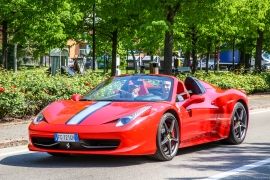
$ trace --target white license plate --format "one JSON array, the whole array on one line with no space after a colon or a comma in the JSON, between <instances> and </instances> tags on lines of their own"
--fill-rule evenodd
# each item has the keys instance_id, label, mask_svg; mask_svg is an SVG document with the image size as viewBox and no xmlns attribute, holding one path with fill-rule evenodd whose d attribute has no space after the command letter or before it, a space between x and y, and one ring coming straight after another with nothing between
<instances>
[{"instance_id":1,"label":"white license plate","mask_svg":"<svg viewBox=\"0 0 270 180\"><path fill-rule=\"evenodd\" d=\"M55 133L54 136L55 141L58 142L79 142L78 134L67 134Z\"/></svg>"}]
</instances>

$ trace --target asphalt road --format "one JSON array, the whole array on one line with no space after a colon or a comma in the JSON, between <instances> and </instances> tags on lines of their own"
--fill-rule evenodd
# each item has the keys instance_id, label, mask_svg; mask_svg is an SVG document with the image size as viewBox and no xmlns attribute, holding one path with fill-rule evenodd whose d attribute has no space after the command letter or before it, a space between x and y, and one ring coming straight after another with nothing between
<instances>
[{"instance_id":1,"label":"asphalt road","mask_svg":"<svg viewBox=\"0 0 270 180\"><path fill-rule=\"evenodd\" d=\"M24 179L31 180L37 179L41 180L68 179L90 179L99 180L111 179L115 180L136 179L172 180L179 179L220 179L222 178L227 180L231 179L250 180L257 179L268 180L270 176L270 142L269 133L270 125L269 120L270 108L268 109L258 109L250 111L250 122L248 132L245 141L240 145L233 146L231 145L223 145L217 142L180 149L177 155L172 161L164 162L153 161L144 156L109 156L87 155L74 155L63 158L59 158L53 157L45 153L34 152L34 153L28 151L26 146L22 146L0 149L0 180L13 179Z\"/></svg>"}]
</instances>

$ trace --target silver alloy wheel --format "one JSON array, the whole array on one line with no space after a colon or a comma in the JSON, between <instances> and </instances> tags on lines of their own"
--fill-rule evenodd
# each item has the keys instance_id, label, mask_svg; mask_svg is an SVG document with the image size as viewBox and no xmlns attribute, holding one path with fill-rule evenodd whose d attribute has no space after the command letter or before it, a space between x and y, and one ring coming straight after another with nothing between
<instances>
[{"instance_id":1,"label":"silver alloy wheel","mask_svg":"<svg viewBox=\"0 0 270 180\"><path fill-rule=\"evenodd\" d=\"M173 159L175 155L176 155L178 150L179 144L180 135L178 122L174 115L170 113L166 113L162 116L158 129L156 142L157 140L157 149L155 154L150 156L151 157L158 160L167 161Z\"/></svg>"},{"instance_id":2,"label":"silver alloy wheel","mask_svg":"<svg viewBox=\"0 0 270 180\"><path fill-rule=\"evenodd\" d=\"M162 127L161 138L161 144L163 151L163 152L166 156L171 157L175 154L176 149L178 149L177 144L178 146L179 138L178 139L177 134L174 134L176 130L175 129L175 124L176 120L172 120L168 119L163 123Z\"/></svg>"},{"instance_id":3,"label":"silver alloy wheel","mask_svg":"<svg viewBox=\"0 0 270 180\"><path fill-rule=\"evenodd\" d=\"M228 144L232 144L236 145L237 144L241 144L244 140L246 136L248 124L248 118L247 111L245 107L241 102L237 102L232 113L231 123L230 130L228 137L225 139L221 140L222 143Z\"/></svg>"},{"instance_id":4,"label":"silver alloy wheel","mask_svg":"<svg viewBox=\"0 0 270 180\"><path fill-rule=\"evenodd\" d=\"M238 106L233 116L234 132L235 138L236 138L240 141L242 141L245 136L247 128L247 118L245 108L244 110L243 106Z\"/></svg>"}]
</instances>

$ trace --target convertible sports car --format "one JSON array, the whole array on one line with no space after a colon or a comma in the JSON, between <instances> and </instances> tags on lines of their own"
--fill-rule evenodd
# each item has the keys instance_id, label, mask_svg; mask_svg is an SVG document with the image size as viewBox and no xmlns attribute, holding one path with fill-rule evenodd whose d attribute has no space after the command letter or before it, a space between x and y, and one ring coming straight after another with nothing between
<instances>
[{"instance_id":1,"label":"convertible sports car","mask_svg":"<svg viewBox=\"0 0 270 180\"><path fill-rule=\"evenodd\" d=\"M52 103L41 111L29 126L29 150L45 152L55 156L61 156L73 154L98 154L121 155L149 155L151 158L164 161L173 159L179 148L220 140L221 142L229 144L239 144L244 141L247 131L249 119L249 112L247 97L244 91L234 89L224 90L190 76L185 79L184 82L172 76L139 74L135 75L123 75L110 78L101 83L83 96L77 94L73 95L71 100L60 100Z\"/></svg>"}]
</instances>

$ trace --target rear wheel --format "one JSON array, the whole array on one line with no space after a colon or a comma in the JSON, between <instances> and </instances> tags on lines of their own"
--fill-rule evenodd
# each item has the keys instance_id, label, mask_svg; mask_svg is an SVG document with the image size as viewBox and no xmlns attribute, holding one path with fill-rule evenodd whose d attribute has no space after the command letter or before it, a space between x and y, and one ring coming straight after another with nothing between
<instances>
[{"instance_id":1,"label":"rear wheel","mask_svg":"<svg viewBox=\"0 0 270 180\"><path fill-rule=\"evenodd\" d=\"M150 156L151 158L162 161L167 161L173 159L176 154L178 150L179 142L179 126L177 120L172 113L165 113L162 117L159 125L157 133L156 142L157 149L155 154Z\"/></svg>"},{"instance_id":2,"label":"rear wheel","mask_svg":"<svg viewBox=\"0 0 270 180\"><path fill-rule=\"evenodd\" d=\"M228 71L231 71L229 72L233 71L233 67L232 66L228 66Z\"/></svg>"},{"instance_id":3,"label":"rear wheel","mask_svg":"<svg viewBox=\"0 0 270 180\"><path fill-rule=\"evenodd\" d=\"M46 152L52 156L61 157L65 157L71 155L68 153L58 153Z\"/></svg>"},{"instance_id":4,"label":"rear wheel","mask_svg":"<svg viewBox=\"0 0 270 180\"><path fill-rule=\"evenodd\" d=\"M239 102L235 104L234 110L232 115L230 131L229 135L227 139L221 140L222 143L231 144L235 144L233 145L240 144L245 140L247 130L248 122L248 118L246 110L243 104Z\"/></svg>"}]
</instances>

